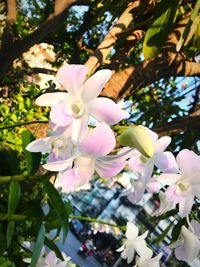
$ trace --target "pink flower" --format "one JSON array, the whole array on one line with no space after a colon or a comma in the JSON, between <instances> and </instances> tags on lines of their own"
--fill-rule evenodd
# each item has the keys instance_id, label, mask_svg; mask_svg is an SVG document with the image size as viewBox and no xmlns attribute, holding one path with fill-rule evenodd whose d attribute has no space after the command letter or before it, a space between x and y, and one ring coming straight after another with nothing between
<instances>
[{"instance_id":1,"label":"pink flower","mask_svg":"<svg viewBox=\"0 0 200 267\"><path fill-rule=\"evenodd\" d=\"M82 134L88 122L89 116L94 117L97 121L106 123L112 125L129 116L127 112L120 109L115 102L110 99L103 97L97 98L106 83L110 78L112 73L110 70L100 70L94 74L88 79L86 81L87 69L84 65L66 65L58 70L57 77L58 81L63 85L67 92L46 93L36 99L36 104L42 106L51 106L50 118L54 124L61 126L66 126L72 123L72 139L76 141L78 140L80 133Z\"/></svg>"}]
</instances>

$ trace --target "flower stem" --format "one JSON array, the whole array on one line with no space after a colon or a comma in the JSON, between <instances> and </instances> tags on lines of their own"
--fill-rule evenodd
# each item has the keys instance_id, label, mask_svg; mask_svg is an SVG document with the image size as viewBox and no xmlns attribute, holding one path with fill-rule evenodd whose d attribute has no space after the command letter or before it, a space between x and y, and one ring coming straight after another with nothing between
<instances>
[{"instance_id":1,"label":"flower stem","mask_svg":"<svg viewBox=\"0 0 200 267\"><path fill-rule=\"evenodd\" d=\"M0 127L0 131L2 130L9 129L17 127L19 127L32 124L43 123L48 123L48 120L37 120L39 121L24 122L19 123L11 125L4 126Z\"/></svg>"},{"instance_id":2,"label":"flower stem","mask_svg":"<svg viewBox=\"0 0 200 267\"><path fill-rule=\"evenodd\" d=\"M69 218L74 219L85 221L98 223L99 224L103 224L108 225L112 227L120 228L122 230L126 230L126 226L121 226L107 222L108 221L98 220L94 218L89 217L77 216L73 215L69 215Z\"/></svg>"}]
</instances>

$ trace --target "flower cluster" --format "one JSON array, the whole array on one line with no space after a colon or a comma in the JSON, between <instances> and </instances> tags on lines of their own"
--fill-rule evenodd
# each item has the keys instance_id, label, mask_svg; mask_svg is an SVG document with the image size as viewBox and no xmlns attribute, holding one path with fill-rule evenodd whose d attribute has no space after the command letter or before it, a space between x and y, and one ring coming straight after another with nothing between
<instances>
[{"instance_id":1,"label":"flower cluster","mask_svg":"<svg viewBox=\"0 0 200 267\"><path fill-rule=\"evenodd\" d=\"M116 140L115 135L110 126L118 123L123 119L128 118L129 114L123 110L113 101L104 97L98 97L104 86L111 76L111 71L106 69L97 72L86 80L87 68L82 65L67 65L58 70L57 78L61 85L66 91L43 94L36 99L36 104L40 106L50 106L50 126L51 130L48 137L35 140L25 148L31 152L48 152L49 156L43 167L48 170L58 172L58 178L64 192L72 191L88 183L96 170L100 177L109 178L116 176L126 165L137 179L130 179L130 186L124 194L131 202L135 203L141 200L146 190L152 193L159 193L160 207L153 214L157 216L175 208L178 203L179 209L179 214L182 218L188 216L192 208L195 197L200 198L200 157L191 151L186 149L179 152L176 158L170 151L165 151L172 139L166 136L159 138L156 133L144 126L129 126L117 139L124 148L118 149L117 153L112 153L116 146ZM153 253L146 245L145 239L148 233L138 236L138 229L132 223L128 223L126 234L127 240L119 250L124 258L130 263L133 259L136 250L139 257L136 266L159 266L160 255L153 258ZM176 258L188 261L200 251L200 243L194 231L183 226L181 230L181 237L175 248ZM199 248L190 253L187 243L190 238L193 242ZM188 250L189 255L181 256L184 250ZM157 175L153 175L156 167Z\"/></svg>"},{"instance_id":2,"label":"flower cluster","mask_svg":"<svg viewBox=\"0 0 200 267\"><path fill-rule=\"evenodd\" d=\"M96 73L85 81L87 73L87 68L82 65L68 65L61 68L57 74L57 79L68 92L63 92L47 93L42 95L36 99L36 104L42 106L51 106L50 119L51 132L49 137L39 139L31 143L27 146L27 150L34 152L50 152L46 163L43 167L48 170L53 171L58 171L58 178L61 183L64 192L72 191L76 188L88 183L95 171L102 177L112 177L119 173L125 166L128 153L119 153L116 155L107 155L115 148L116 144L115 136L109 125L115 124L130 115L125 111L120 109L115 102L107 98L101 97L97 97L112 74L110 70L101 70ZM87 126L91 117L97 121L96 127L92 128Z\"/></svg>"}]
</instances>

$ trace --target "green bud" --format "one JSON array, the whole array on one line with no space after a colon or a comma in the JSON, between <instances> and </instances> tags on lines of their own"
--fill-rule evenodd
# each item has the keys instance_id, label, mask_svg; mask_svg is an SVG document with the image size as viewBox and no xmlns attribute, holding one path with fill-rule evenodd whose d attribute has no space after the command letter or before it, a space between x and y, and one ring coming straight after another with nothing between
<instances>
[{"instance_id":1,"label":"green bud","mask_svg":"<svg viewBox=\"0 0 200 267\"><path fill-rule=\"evenodd\" d=\"M142 155L148 158L152 157L152 156L154 152L154 148L152 140L148 132L144 127L139 125L140 126L135 126L128 129L123 132L118 138L119 143L122 145L136 148Z\"/></svg>"}]
</instances>

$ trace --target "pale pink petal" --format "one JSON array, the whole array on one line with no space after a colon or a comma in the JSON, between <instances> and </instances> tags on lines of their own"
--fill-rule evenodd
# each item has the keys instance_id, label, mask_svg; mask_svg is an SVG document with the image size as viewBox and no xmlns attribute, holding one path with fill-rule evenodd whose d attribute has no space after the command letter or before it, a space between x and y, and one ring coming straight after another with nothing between
<instances>
[{"instance_id":1,"label":"pale pink petal","mask_svg":"<svg viewBox=\"0 0 200 267\"><path fill-rule=\"evenodd\" d=\"M192 208L194 200L194 196L192 195L188 195L188 196L183 198L179 203L179 213L178 213L181 218L183 218L187 216L190 212Z\"/></svg>"},{"instance_id":2,"label":"pale pink petal","mask_svg":"<svg viewBox=\"0 0 200 267\"><path fill-rule=\"evenodd\" d=\"M109 163L97 160L95 162L95 169L99 175L100 177L104 178L108 178L112 177L116 175L125 167L126 163L125 161L119 162L109 162Z\"/></svg>"},{"instance_id":3,"label":"pale pink petal","mask_svg":"<svg viewBox=\"0 0 200 267\"><path fill-rule=\"evenodd\" d=\"M82 101L86 103L87 102L91 100L96 98L100 93L102 90L104 86L110 78L112 74L111 70L105 69L104 70L100 70L98 71L94 74L84 83L82 91Z\"/></svg>"},{"instance_id":4,"label":"pale pink petal","mask_svg":"<svg viewBox=\"0 0 200 267\"><path fill-rule=\"evenodd\" d=\"M82 89L82 86L86 78L87 72L88 72L87 68L83 65L75 65L71 64L73 65L66 65L60 68L57 73L57 76L56 76L58 80L69 93L70 95L75 96L80 98L81 93Z\"/></svg>"},{"instance_id":5,"label":"pale pink petal","mask_svg":"<svg viewBox=\"0 0 200 267\"><path fill-rule=\"evenodd\" d=\"M75 166L76 170L82 178L84 184L91 178L94 172L95 168L95 160L91 158L87 157L79 157L75 159L74 168Z\"/></svg>"},{"instance_id":6,"label":"pale pink petal","mask_svg":"<svg viewBox=\"0 0 200 267\"><path fill-rule=\"evenodd\" d=\"M99 97L87 103L87 104L85 107L88 113L96 119L101 122L104 122L110 125L113 125L124 119L129 117L129 113L121 109L120 108L113 100L107 98L101 97Z\"/></svg>"},{"instance_id":7,"label":"pale pink petal","mask_svg":"<svg viewBox=\"0 0 200 267\"><path fill-rule=\"evenodd\" d=\"M146 184L146 188L148 192L154 193L158 193L161 188L160 182L157 182L159 181L155 178L153 178Z\"/></svg>"},{"instance_id":8,"label":"pale pink petal","mask_svg":"<svg viewBox=\"0 0 200 267\"><path fill-rule=\"evenodd\" d=\"M176 181L178 181L181 177L181 175L180 174L164 173L159 176L157 176L157 180L163 185L168 185L176 183Z\"/></svg>"},{"instance_id":9,"label":"pale pink petal","mask_svg":"<svg viewBox=\"0 0 200 267\"><path fill-rule=\"evenodd\" d=\"M126 148L125 150L123 149L119 150L117 154L102 156L100 156L99 155L98 160L105 161L110 162L108 161L117 162L124 161L126 160L131 156L133 149Z\"/></svg>"},{"instance_id":10,"label":"pale pink petal","mask_svg":"<svg viewBox=\"0 0 200 267\"><path fill-rule=\"evenodd\" d=\"M50 118L52 122L58 126L63 127L70 125L72 123L73 117L72 115L66 112L66 108L64 103L63 102L57 105L52 107L50 114Z\"/></svg>"},{"instance_id":11,"label":"pale pink petal","mask_svg":"<svg viewBox=\"0 0 200 267\"><path fill-rule=\"evenodd\" d=\"M74 168L63 172L61 172L59 173L58 178L60 182L62 187L62 191L67 193L68 192L74 191L76 187L78 187L82 178L77 171Z\"/></svg>"},{"instance_id":12,"label":"pale pink petal","mask_svg":"<svg viewBox=\"0 0 200 267\"><path fill-rule=\"evenodd\" d=\"M177 173L178 171L178 166L176 162L175 158L172 153L167 151L168 152L161 152L155 153L153 157L154 163L162 172L169 173Z\"/></svg>"},{"instance_id":13,"label":"pale pink petal","mask_svg":"<svg viewBox=\"0 0 200 267\"><path fill-rule=\"evenodd\" d=\"M199 222L195 220L191 220L191 224L194 230L195 235L199 237L197 238L200 238L200 223Z\"/></svg>"},{"instance_id":14,"label":"pale pink petal","mask_svg":"<svg viewBox=\"0 0 200 267\"><path fill-rule=\"evenodd\" d=\"M171 142L171 137L167 136L164 136L160 138L155 142L155 146L154 149L155 147L155 152L163 152L168 146Z\"/></svg>"},{"instance_id":15,"label":"pale pink petal","mask_svg":"<svg viewBox=\"0 0 200 267\"><path fill-rule=\"evenodd\" d=\"M136 180L133 185L134 191L129 194L128 196L128 200L134 204L140 201L142 198L144 194L145 190L145 185L142 181L138 180L138 181Z\"/></svg>"},{"instance_id":16,"label":"pale pink petal","mask_svg":"<svg viewBox=\"0 0 200 267\"><path fill-rule=\"evenodd\" d=\"M50 171L62 171L70 167L71 167L73 158L69 158L71 159L54 162L51 162L43 165L43 169L44 168Z\"/></svg>"},{"instance_id":17,"label":"pale pink petal","mask_svg":"<svg viewBox=\"0 0 200 267\"><path fill-rule=\"evenodd\" d=\"M57 260L57 258L54 251L50 251L47 255L45 261L45 263L51 266L56 266Z\"/></svg>"},{"instance_id":18,"label":"pale pink petal","mask_svg":"<svg viewBox=\"0 0 200 267\"><path fill-rule=\"evenodd\" d=\"M104 156L113 150L116 144L116 142L115 137L113 132L108 125L104 123L99 123L94 129L90 130L88 134L83 140L79 146L80 151L85 154L87 155Z\"/></svg>"},{"instance_id":19,"label":"pale pink petal","mask_svg":"<svg viewBox=\"0 0 200 267\"><path fill-rule=\"evenodd\" d=\"M56 105L62 100L68 97L68 94L65 92L57 92L53 93L47 93L43 94L36 99L35 103L40 106L52 106Z\"/></svg>"},{"instance_id":20,"label":"pale pink petal","mask_svg":"<svg viewBox=\"0 0 200 267\"><path fill-rule=\"evenodd\" d=\"M189 180L191 175L194 177L194 173L195 174L196 174L195 176L199 176L200 174L200 157L192 151L188 150L189 149L185 149L181 151L180 151L176 158L177 162L182 174L185 176L188 176Z\"/></svg>"},{"instance_id":21,"label":"pale pink petal","mask_svg":"<svg viewBox=\"0 0 200 267\"><path fill-rule=\"evenodd\" d=\"M26 150L30 151L31 152L46 152L50 150L51 148L51 144L55 138L56 137L49 137L45 138L41 138L34 141L30 143L26 146Z\"/></svg>"}]
</instances>

